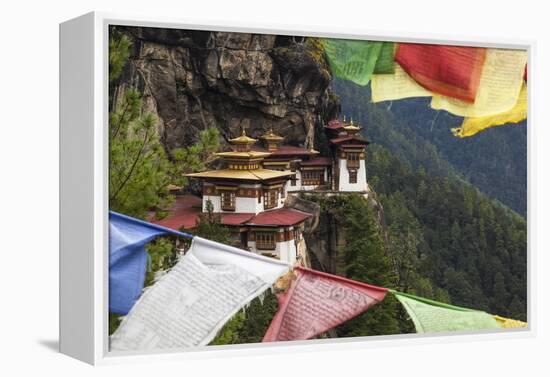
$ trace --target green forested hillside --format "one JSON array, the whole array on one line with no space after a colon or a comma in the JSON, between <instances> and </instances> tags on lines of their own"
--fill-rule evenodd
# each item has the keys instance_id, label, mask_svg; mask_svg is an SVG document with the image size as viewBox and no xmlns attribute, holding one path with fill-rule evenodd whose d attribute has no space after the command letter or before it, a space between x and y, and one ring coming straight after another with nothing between
<instances>
[{"instance_id":1,"label":"green forested hillside","mask_svg":"<svg viewBox=\"0 0 550 377\"><path fill-rule=\"evenodd\" d=\"M469 138L460 139L453 136L449 129L460 125L462 118L454 116L444 111L434 111L429 106L429 98L415 98L374 104L370 102L370 88L358 86L352 83L340 80L334 80L334 88L340 97L343 112L365 127L365 134L368 139L387 148L403 161L415 168L422 166L428 174L444 176L468 181L490 197L498 200L525 217L527 210L527 128L525 123L492 128Z\"/></svg>"},{"instance_id":2,"label":"green forested hillside","mask_svg":"<svg viewBox=\"0 0 550 377\"><path fill-rule=\"evenodd\" d=\"M399 275L398 287L402 290L463 306L485 310L489 312L526 320L527 269L526 264L526 248L527 244L526 223L522 217L499 203L492 200L471 185L445 177L427 175L423 168L415 169L403 163L384 147L371 145L367 167L368 177L384 208L389 235L390 251Z\"/></svg>"}]
</instances>

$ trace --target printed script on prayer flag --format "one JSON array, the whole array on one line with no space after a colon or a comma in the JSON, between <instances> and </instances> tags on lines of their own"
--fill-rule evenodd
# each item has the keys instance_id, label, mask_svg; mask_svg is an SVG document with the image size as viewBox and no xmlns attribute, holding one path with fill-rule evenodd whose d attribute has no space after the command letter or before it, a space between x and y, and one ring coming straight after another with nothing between
<instances>
[{"instance_id":1,"label":"printed script on prayer flag","mask_svg":"<svg viewBox=\"0 0 550 377\"><path fill-rule=\"evenodd\" d=\"M486 49L474 47L451 46L422 44L406 44L398 44L395 59L400 65L414 80L429 91L471 103L475 100L481 76L482 67L485 60Z\"/></svg>"},{"instance_id":2,"label":"printed script on prayer flag","mask_svg":"<svg viewBox=\"0 0 550 377\"><path fill-rule=\"evenodd\" d=\"M408 75L400 66L396 66L393 74L376 74L372 76L371 83L371 99L374 103L383 101L396 100L413 97L431 97L432 93L421 86Z\"/></svg>"},{"instance_id":3,"label":"printed script on prayer flag","mask_svg":"<svg viewBox=\"0 0 550 377\"><path fill-rule=\"evenodd\" d=\"M326 54L332 73L337 77L348 80L363 86L368 84L377 64L379 58L382 51L383 42L362 41L358 40L328 39L322 39ZM380 62L380 69L387 70L388 68L386 63ZM386 49L386 53L392 52Z\"/></svg>"},{"instance_id":4,"label":"printed script on prayer flag","mask_svg":"<svg viewBox=\"0 0 550 377\"><path fill-rule=\"evenodd\" d=\"M264 337L263 342L295 340L305 340L325 332L334 327L364 312L371 306L383 300L386 294L387 289L373 286L340 277L308 269L298 267L294 270L297 276L286 293L279 296L279 309L272 321Z\"/></svg>"},{"instance_id":5,"label":"printed script on prayer flag","mask_svg":"<svg viewBox=\"0 0 550 377\"><path fill-rule=\"evenodd\" d=\"M484 66L482 71L481 78L476 97L474 103L468 103L456 99L438 95L433 96L431 104L432 108L438 110L445 110L455 115L466 117L481 117L499 114L510 110L516 105L523 83L524 68L527 61L527 52L523 50L499 49L488 49Z\"/></svg>"},{"instance_id":6,"label":"printed script on prayer flag","mask_svg":"<svg viewBox=\"0 0 550 377\"><path fill-rule=\"evenodd\" d=\"M192 347L208 344L227 321L240 309L271 286L278 278L289 270L290 266L286 263L195 236L187 253L171 270L146 290L116 331L111 337L111 351L145 350Z\"/></svg>"},{"instance_id":7,"label":"printed script on prayer flag","mask_svg":"<svg viewBox=\"0 0 550 377\"><path fill-rule=\"evenodd\" d=\"M242 307L269 287L265 282L245 270L233 265L223 265L207 266L191 255L186 255L177 265L150 288L146 290L116 331L111 337L111 351L140 351L160 349L183 348L208 344L225 323Z\"/></svg>"},{"instance_id":8,"label":"printed script on prayer flag","mask_svg":"<svg viewBox=\"0 0 550 377\"><path fill-rule=\"evenodd\" d=\"M472 136L488 128L513 123L519 123L527 118L527 87L525 83L520 92L516 105L511 109L505 112L489 116L474 118L465 118L461 126L462 127L450 129L454 135L462 138Z\"/></svg>"}]
</instances>

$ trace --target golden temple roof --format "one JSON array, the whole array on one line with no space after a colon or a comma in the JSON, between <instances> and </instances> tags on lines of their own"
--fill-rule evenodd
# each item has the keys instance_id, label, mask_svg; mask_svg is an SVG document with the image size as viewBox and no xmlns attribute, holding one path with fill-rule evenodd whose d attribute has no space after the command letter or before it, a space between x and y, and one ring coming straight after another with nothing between
<instances>
[{"instance_id":1,"label":"golden temple roof","mask_svg":"<svg viewBox=\"0 0 550 377\"><path fill-rule=\"evenodd\" d=\"M247 136L245 131L244 128L243 128L240 136L232 139L229 139L229 142L233 144L252 144L256 142L257 140L258 139L254 139Z\"/></svg>"},{"instance_id":2,"label":"golden temple roof","mask_svg":"<svg viewBox=\"0 0 550 377\"><path fill-rule=\"evenodd\" d=\"M350 119L350 123L345 124L343 128L347 131L357 131L361 130L361 127L355 125L352 118Z\"/></svg>"},{"instance_id":3,"label":"golden temple roof","mask_svg":"<svg viewBox=\"0 0 550 377\"><path fill-rule=\"evenodd\" d=\"M351 131L349 130L354 131L361 130L361 127L359 127L351 124L343 127L345 130Z\"/></svg>"},{"instance_id":4,"label":"golden temple roof","mask_svg":"<svg viewBox=\"0 0 550 377\"><path fill-rule=\"evenodd\" d=\"M282 141L284 138L278 135L273 132L272 128L271 128L268 133L265 134L261 136L261 138L267 141Z\"/></svg>"},{"instance_id":5,"label":"golden temple roof","mask_svg":"<svg viewBox=\"0 0 550 377\"><path fill-rule=\"evenodd\" d=\"M268 152L252 151L253 150L249 151L238 151L222 152L216 153L217 156L225 158L231 157L244 159L259 158L263 158L268 156L272 154Z\"/></svg>"},{"instance_id":6,"label":"golden temple roof","mask_svg":"<svg viewBox=\"0 0 550 377\"><path fill-rule=\"evenodd\" d=\"M276 178L290 176L296 174L290 171L280 171L265 169L243 170L223 169L218 170L208 171L197 173L184 174L188 177L205 178L239 179L246 180L261 181Z\"/></svg>"}]
</instances>

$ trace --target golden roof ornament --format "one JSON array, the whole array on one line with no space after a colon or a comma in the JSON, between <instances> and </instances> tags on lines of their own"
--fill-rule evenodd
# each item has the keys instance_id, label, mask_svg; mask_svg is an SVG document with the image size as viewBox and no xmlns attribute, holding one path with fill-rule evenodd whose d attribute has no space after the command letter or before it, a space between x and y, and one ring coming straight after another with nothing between
<instances>
[{"instance_id":1,"label":"golden roof ornament","mask_svg":"<svg viewBox=\"0 0 550 377\"><path fill-rule=\"evenodd\" d=\"M242 126L241 136L234 138L229 140L230 143L238 145L241 144L252 144L256 142L258 140L248 137L246 134L245 128L243 127Z\"/></svg>"},{"instance_id":2,"label":"golden roof ornament","mask_svg":"<svg viewBox=\"0 0 550 377\"><path fill-rule=\"evenodd\" d=\"M348 125L344 126L344 129L349 132L356 132L362 129L361 128L361 127L356 126L354 123L352 118L351 117L350 122Z\"/></svg>"},{"instance_id":3,"label":"golden roof ornament","mask_svg":"<svg viewBox=\"0 0 550 377\"><path fill-rule=\"evenodd\" d=\"M261 138L267 141L277 142L278 141L282 141L284 138L274 133L272 127L270 127L269 131L265 134L261 136Z\"/></svg>"}]
</instances>

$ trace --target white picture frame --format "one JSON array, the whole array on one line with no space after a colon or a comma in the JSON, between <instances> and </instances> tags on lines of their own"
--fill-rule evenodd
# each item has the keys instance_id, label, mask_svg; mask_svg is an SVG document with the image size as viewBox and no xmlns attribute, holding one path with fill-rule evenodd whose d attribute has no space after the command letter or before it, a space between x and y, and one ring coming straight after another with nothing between
<instances>
[{"instance_id":1,"label":"white picture frame","mask_svg":"<svg viewBox=\"0 0 550 377\"><path fill-rule=\"evenodd\" d=\"M534 260L530 241L533 216L531 194L528 199L528 328L486 333L428 335L416 334L302 341L277 343L203 347L166 353L157 352L135 355L118 355L108 351L108 213L107 190L108 168L108 140L107 136L108 108L108 25L120 25L292 35L408 42L419 42L518 49L526 49L533 63L535 41L479 38L411 33L403 34L372 31L335 29L330 31L279 25L258 25L251 22L244 25L227 22L223 24L205 23L198 24L170 18L147 18L134 16L93 12L60 24L60 352L93 365L160 359L176 359L291 352L312 350L386 346L399 342L425 343L467 341L486 339L503 339L534 336L536 326L532 290L535 279L533 266ZM533 125L531 117L528 129L528 148L532 147ZM530 179L532 159L528 158L528 183ZM532 101L529 100L529 118L532 114ZM533 68L531 62L528 67L530 78ZM533 90L529 86L529 99Z\"/></svg>"}]
</instances>

